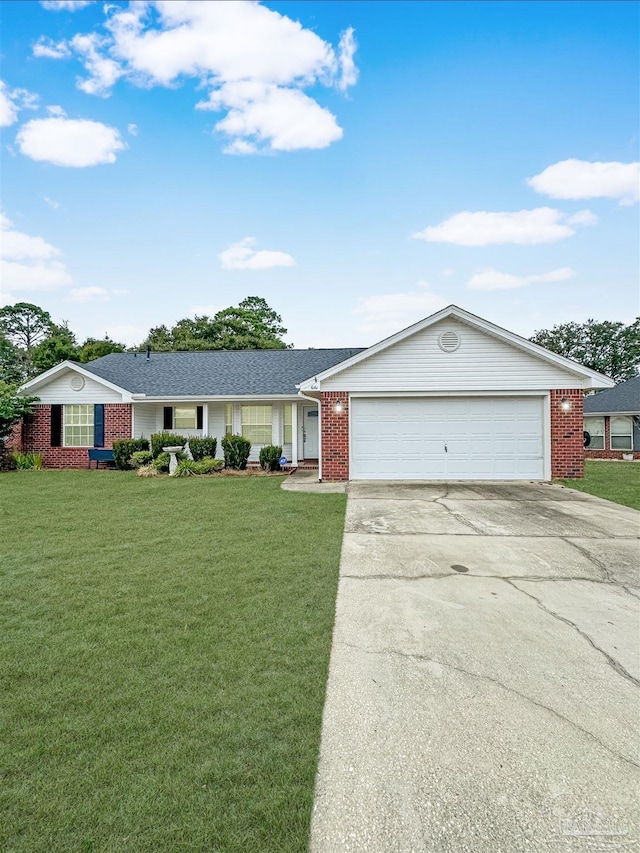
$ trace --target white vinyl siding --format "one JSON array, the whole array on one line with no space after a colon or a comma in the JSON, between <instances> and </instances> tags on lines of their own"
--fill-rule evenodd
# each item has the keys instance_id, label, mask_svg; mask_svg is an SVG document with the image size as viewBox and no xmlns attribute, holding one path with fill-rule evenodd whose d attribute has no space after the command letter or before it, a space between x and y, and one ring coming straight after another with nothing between
<instances>
[{"instance_id":1,"label":"white vinyl siding","mask_svg":"<svg viewBox=\"0 0 640 853\"><path fill-rule=\"evenodd\" d=\"M75 371L68 370L52 379L51 381L33 393L38 396L40 402L44 404L83 404L106 403L123 403L123 398L121 394L88 377L84 377L84 387L78 391L74 391L71 386L71 378L81 375Z\"/></svg>"},{"instance_id":2,"label":"white vinyl siding","mask_svg":"<svg viewBox=\"0 0 640 853\"><path fill-rule=\"evenodd\" d=\"M633 445L633 422L631 417L618 416L610 418L610 444L611 450L631 450Z\"/></svg>"},{"instance_id":3,"label":"white vinyl siding","mask_svg":"<svg viewBox=\"0 0 640 853\"><path fill-rule=\"evenodd\" d=\"M350 475L352 479L414 479L489 480L544 479L543 398L536 396L519 397L506 395L497 397L486 396L466 397L351 398L351 458Z\"/></svg>"},{"instance_id":4,"label":"white vinyl siding","mask_svg":"<svg viewBox=\"0 0 640 853\"><path fill-rule=\"evenodd\" d=\"M158 432L158 407L154 404L135 403L133 406L133 425L134 437L150 439L151 435Z\"/></svg>"},{"instance_id":5,"label":"white vinyl siding","mask_svg":"<svg viewBox=\"0 0 640 853\"><path fill-rule=\"evenodd\" d=\"M94 405L65 405L63 409L63 445L66 447L93 447L94 443Z\"/></svg>"},{"instance_id":6,"label":"white vinyl siding","mask_svg":"<svg viewBox=\"0 0 640 853\"><path fill-rule=\"evenodd\" d=\"M605 432L604 421L604 417L586 417L584 420L584 430L589 433L590 440L587 446L588 450L600 450L604 449Z\"/></svg>"},{"instance_id":7,"label":"white vinyl siding","mask_svg":"<svg viewBox=\"0 0 640 853\"><path fill-rule=\"evenodd\" d=\"M582 379L568 371L522 351L514 346L456 320L444 320L321 382L322 391L339 390L351 391L400 392L440 391L541 390L582 387ZM456 331L460 337L460 347L454 352L444 353L438 345L438 337L445 330Z\"/></svg>"}]
</instances>

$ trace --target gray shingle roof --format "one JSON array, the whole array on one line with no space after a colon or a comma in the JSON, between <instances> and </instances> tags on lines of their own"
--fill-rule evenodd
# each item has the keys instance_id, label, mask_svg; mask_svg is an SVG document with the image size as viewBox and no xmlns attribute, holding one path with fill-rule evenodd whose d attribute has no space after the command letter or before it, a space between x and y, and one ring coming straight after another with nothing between
<instances>
[{"instance_id":1,"label":"gray shingle roof","mask_svg":"<svg viewBox=\"0 0 640 853\"><path fill-rule=\"evenodd\" d=\"M639 375L617 385L613 388L604 390L584 398L584 413L606 413L619 412L640 413L640 375Z\"/></svg>"},{"instance_id":2,"label":"gray shingle roof","mask_svg":"<svg viewBox=\"0 0 640 853\"><path fill-rule=\"evenodd\" d=\"M148 361L145 353L112 353L81 366L95 375L113 383L133 394L145 394L149 396L194 396L295 395L297 384L360 352L359 348L338 349L211 351L193 352L151 353Z\"/></svg>"}]
</instances>

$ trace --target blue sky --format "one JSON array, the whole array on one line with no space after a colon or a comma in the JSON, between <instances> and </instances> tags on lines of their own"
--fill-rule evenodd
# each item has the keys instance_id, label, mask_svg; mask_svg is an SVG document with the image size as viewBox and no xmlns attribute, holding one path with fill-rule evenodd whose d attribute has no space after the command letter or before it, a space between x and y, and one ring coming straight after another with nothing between
<instances>
[{"instance_id":1,"label":"blue sky","mask_svg":"<svg viewBox=\"0 0 640 853\"><path fill-rule=\"evenodd\" d=\"M129 344L141 341L149 327L236 304L247 295L263 296L281 315L295 346L368 345L452 302L523 335L569 320L632 320L638 312L639 5L625 2L352 2L188 3L6 2L2 2L0 121L2 128L2 302L34 301L81 336L108 334Z\"/></svg>"}]
</instances>

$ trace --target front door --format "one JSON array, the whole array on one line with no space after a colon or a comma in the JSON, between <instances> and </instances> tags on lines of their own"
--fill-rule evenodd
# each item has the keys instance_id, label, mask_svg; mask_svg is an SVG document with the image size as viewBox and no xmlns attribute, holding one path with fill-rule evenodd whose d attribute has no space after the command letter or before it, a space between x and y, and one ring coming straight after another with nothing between
<instances>
[{"instance_id":1,"label":"front door","mask_svg":"<svg viewBox=\"0 0 640 853\"><path fill-rule=\"evenodd\" d=\"M303 459L318 459L318 408L315 406L305 406L302 411L303 417Z\"/></svg>"}]
</instances>

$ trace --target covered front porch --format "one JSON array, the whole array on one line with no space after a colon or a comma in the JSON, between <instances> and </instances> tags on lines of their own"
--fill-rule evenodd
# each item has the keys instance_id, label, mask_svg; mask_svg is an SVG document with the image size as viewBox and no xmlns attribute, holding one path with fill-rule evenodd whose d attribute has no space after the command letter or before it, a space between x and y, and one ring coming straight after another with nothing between
<instances>
[{"instance_id":1,"label":"covered front porch","mask_svg":"<svg viewBox=\"0 0 640 853\"><path fill-rule=\"evenodd\" d=\"M317 461L319 454L319 422L318 403L300 397L212 399L136 399L135 394L132 405L132 438L149 438L154 433L168 431L187 437L211 436L217 439L217 456L222 457L221 440L227 434L241 434L251 441L250 462L258 462L261 448L268 445L281 446L283 454L292 466Z\"/></svg>"}]
</instances>

